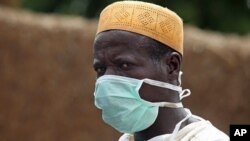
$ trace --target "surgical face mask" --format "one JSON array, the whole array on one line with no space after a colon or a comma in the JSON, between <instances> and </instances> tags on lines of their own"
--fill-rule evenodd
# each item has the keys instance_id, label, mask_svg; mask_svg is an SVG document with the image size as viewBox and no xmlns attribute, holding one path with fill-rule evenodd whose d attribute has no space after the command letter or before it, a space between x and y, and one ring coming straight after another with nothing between
<instances>
[{"instance_id":1,"label":"surgical face mask","mask_svg":"<svg viewBox=\"0 0 250 141\"><path fill-rule=\"evenodd\" d=\"M158 115L159 107L163 107L178 108L183 107L181 102L177 103L165 102L150 102L142 99L139 94L139 91L143 83L147 83L147 84L159 87L170 89L178 92L180 99L184 98L190 94L189 90L182 90L181 86L176 86L171 84L154 80L148 79L144 79L140 80L121 76L111 75L105 75L97 79L96 84L94 96L95 96L95 103L96 107L102 110L102 117L105 122L120 132L125 133L133 133L141 131L147 128L152 125L155 121Z\"/></svg>"}]
</instances>

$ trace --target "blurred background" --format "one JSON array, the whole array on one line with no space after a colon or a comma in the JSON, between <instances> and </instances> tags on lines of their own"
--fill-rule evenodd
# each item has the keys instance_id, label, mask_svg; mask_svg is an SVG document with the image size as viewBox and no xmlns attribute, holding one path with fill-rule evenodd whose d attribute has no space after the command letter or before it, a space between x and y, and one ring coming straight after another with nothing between
<instances>
[{"instance_id":1,"label":"blurred background","mask_svg":"<svg viewBox=\"0 0 250 141\"><path fill-rule=\"evenodd\" d=\"M94 106L93 92L95 79L95 74L92 68L92 47L100 11L107 5L116 0L0 0L0 141L114 141L118 139L120 134L110 127L104 124L101 118L101 113ZM222 0L218 1L200 0L146 0L173 10L182 17L185 24L185 39L184 43L185 49L183 67L183 87L191 89L192 95L184 100L185 106L191 109L193 113L211 121L214 125L228 134L230 124L250 124L250 40L250 0Z\"/></svg>"}]
</instances>

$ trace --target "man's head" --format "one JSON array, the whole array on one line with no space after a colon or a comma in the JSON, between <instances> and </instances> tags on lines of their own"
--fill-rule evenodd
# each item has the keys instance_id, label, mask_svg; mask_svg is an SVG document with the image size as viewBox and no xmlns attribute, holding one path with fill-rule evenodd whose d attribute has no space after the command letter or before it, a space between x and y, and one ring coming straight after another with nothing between
<instances>
[{"instance_id":1,"label":"man's head","mask_svg":"<svg viewBox=\"0 0 250 141\"><path fill-rule=\"evenodd\" d=\"M111 4L102 11L94 43L94 62L93 66L97 74L97 78L95 92L95 105L102 110L102 116L104 121L122 133L136 133L145 131L145 136L140 140L147 140L157 134L166 133L168 127L162 126L168 116L179 111L178 116L182 108L181 99L185 96L181 88L178 81L183 51L183 29L181 19L173 12L165 8L152 4L135 1L123 1ZM152 134L148 136L147 131L152 131ZM169 120L173 120L174 118L170 116ZM163 109L158 107L169 107ZM158 131L164 128L164 130Z\"/></svg>"},{"instance_id":2,"label":"man's head","mask_svg":"<svg viewBox=\"0 0 250 141\"><path fill-rule=\"evenodd\" d=\"M104 9L101 15L97 33L94 44L94 68L97 73L97 77L104 75L117 75L141 79L148 78L178 85L178 79L183 51L182 45L183 43L183 34L182 23L180 19L176 14L169 10L155 5L136 1L121 1L113 4ZM168 99L168 96L165 97L159 94L166 93L166 90L160 88L156 91L150 87L144 86L145 88L141 90L145 92L144 98L153 101L162 101L162 99ZM145 94L155 92L160 95L152 97Z\"/></svg>"}]
</instances>

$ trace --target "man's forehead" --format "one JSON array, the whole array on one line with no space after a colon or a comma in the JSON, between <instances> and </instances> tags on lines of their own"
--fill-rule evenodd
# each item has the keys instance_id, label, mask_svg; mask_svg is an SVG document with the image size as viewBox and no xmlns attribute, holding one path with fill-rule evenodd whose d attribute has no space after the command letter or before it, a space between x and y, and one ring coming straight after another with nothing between
<instances>
[{"instance_id":1,"label":"man's forehead","mask_svg":"<svg viewBox=\"0 0 250 141\"><path fill-rule=\"evenodd\" d=\"M138 56L148 57L148 46L148 41L147 37L143 37L143 35L138 35L137 33L127 32L129 31L115 30L109 30L111 31L106 31L98 34L95 41L94 46L94 56L98 58L99 57L107 55L110 56L114 57L121 56L125 56L130 57L135 55ZM93 61L97 61L99 60L95 60Z\"/></svg>"},{"instance_id":2,"label":"man's forehead","mask_svg":"<svg viewBox=\"0 0 250 141\"><path fill-rule=\"evenodd\" d=\"M114 30L110 30L102 32L96 35L95 39L104 38L110 40L115 39L113 38L118 38L122 37L125 38L123 37L128 38L139 38L142 36L138 34L133 32L123 30L119 30L115 29Z\"/></svg>"},{"instance_id":3,"label":"man's forehead","mask_svg":"<svg viewBox=\"0 0 250 141\"><path fill-rule=\"evenodd\" d=\"M140 46L142 44L146 43L146 41L147 41L145 37L136 33L131 32L127 31L119 30L110 30L108 31L102 32L97 35L96 34L94 45L95 48L99 48L99 46L108 47L110 44L115 45L127 45Z\"/></svg>"}]
</instances>

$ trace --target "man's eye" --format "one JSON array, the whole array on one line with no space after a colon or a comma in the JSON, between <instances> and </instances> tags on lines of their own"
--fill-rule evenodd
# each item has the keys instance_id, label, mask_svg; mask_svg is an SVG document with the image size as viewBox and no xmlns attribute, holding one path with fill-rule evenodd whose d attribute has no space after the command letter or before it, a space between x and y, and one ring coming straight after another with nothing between
<instances>
[{"instance_id":1,"label":"man's eye","mask_svg":"<svg viewBox=\"0 0 250 141\"><path fill-rule=\"evenodd\" d=\"M120 66L120 68L126 70L127 68L128 70L131 65L130 63L129 63L121 63Z\"/></svg>"},{"instance_id":2,"label":"man's eye","mask_svg":"<svg viewBox=\"0 0 250 141\"><path fill-rule=\"evenodd\" d=\"M106 69L107 68L101 67L97 67L99 68L95 68L95 70L98 75L101 75L105 73Z\"/></svg>"},{"instance_id":3,"label":"man's eye","mask_svg":"<svg viewBox=\"0 0 250 141\"><path fill-rule=\"evenodd\" d=\"M122 68L128 68L129 65L127 63L123 63L122 66Z\"/></svg>"}]
</instances>

